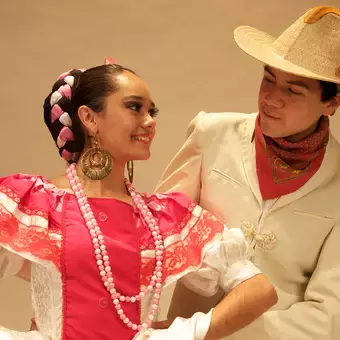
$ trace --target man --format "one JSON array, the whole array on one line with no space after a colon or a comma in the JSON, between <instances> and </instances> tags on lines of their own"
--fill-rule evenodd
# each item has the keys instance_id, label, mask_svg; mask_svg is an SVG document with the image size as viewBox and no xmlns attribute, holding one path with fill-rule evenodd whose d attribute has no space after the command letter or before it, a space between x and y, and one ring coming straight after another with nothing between
<instances>
[{"instance_id":1,"label":"man","mask_svg":"<svg viewBox=\"0 0 340 340\"><path fill-rule=\"evenodd\" d=\"M309 10L276 39L263 32L250 27L240 27L235 30L235 40L244 51L264 63L264 75L259 92L258 113L252 114L200 112L190 125L186 142L165 171L156 191L182 191L208 210L225 220L230 228L242 228L253 249L252 260L277 288L279 299L277 305L253 323L227 338L238 340L324 340L340 340L340 223L340 146L329 131L329 119L339 106L340 62L340 8L320 6ZM169 320L178 315L187 317L197 310L206 311L222 297L220 293L212 300L192 293L182 285L177 284L169 314Z\"/></svg>"}]
</instances>

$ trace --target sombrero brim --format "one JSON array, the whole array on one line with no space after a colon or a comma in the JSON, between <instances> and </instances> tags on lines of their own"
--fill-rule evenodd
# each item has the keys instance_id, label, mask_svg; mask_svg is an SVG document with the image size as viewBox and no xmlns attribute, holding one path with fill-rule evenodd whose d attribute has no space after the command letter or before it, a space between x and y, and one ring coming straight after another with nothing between
<instances>
[{"instance_id":1,"label":"sombrero brim","mask_svg":"<svg viewBox=\"0 0 340 340\"><path fill-rule=\"evenodd\" d=\"M340 85L340 80L337 76L331 77L325 77L319 74L310 71L291 62L284 59L275 52L272 45L276 38L264 32L249 26L241 26L234 30L234 38L238 46L246 53L260 61L270 66L292 74L304 77L336 83Z\"/></svg>"}]
</instances>

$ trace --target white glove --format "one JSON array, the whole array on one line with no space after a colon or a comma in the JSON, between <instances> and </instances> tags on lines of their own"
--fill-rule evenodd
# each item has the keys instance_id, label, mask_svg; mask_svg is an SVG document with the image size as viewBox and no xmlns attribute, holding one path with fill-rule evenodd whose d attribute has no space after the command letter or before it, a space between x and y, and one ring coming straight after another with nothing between
<instances>
[{"instance_id":1,"label":"white glove","mask_svg":"<svg viewBox=\"0 0 340 340\"><path fill-rule=\"evenodd\" d=\"M205 314L200 312L195 313L190 319L186 319L177 317L168 329L163 329L159 330L149 329L143 330L136 334L133 340L172 340L176 339L181 340L204 340L209 328L213 309L211 309L209 313Z\"/></svg>"},{"instance_id":2,"label":"white glove","mask_svg":"<svg viewBox=\"0 0 340 340\"><path fill-rule=\"evenodd\" d=\"M40 332L36 331L22 332L9 330L4 328L0 326L0 340L49 340L49 338L44 336Z\"/></svg>"}]
</instances>

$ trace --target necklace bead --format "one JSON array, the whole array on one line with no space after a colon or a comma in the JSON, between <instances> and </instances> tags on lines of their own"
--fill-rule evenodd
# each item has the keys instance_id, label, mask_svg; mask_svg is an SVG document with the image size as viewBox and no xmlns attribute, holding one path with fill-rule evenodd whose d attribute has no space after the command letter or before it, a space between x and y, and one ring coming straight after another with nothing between
<instances>
[{"instance_id":1,"label":"necklace bead","mask_svg":"<svg viewBox=\"0 0 340 340\"><path fill-rule=\"evenodd\" d=\"M117 292L114 282L110 260L108 255L104 237L90 206L84 190L77 174L76 168L75 164L71 164L67 170L67 174L69 181L78 203L79 207L92 240L96 263L98 267L100 278L111 297L114 306L119 317L127 327L140 331L141 329L150 327L157 313L162 285L163 258L164 248L163 239L161 235L156 221L141 195L136 192L132 184L125 179L126 186L133 201L145 223L149 228L154 240L155 246L155 255L156 259L155 268L149 284L144 291L139 292L136 296L124 296ZM132 322L125 314L120 302L131 303L135 303L152 292L154 292L151 309L146 322L138 325Z\"/></svg>"}]
</instances>

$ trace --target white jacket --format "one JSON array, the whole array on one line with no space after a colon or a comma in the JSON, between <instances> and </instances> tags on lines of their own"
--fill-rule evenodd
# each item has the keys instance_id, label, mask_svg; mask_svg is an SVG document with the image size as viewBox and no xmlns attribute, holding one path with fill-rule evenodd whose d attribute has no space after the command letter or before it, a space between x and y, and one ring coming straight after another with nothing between
<instances>
[{"instance_id":1,"label":"white jacket","mask_svg":"<svg viewBox=\"0 0 340 340\"><path fill-rule=\"evenodd\" d=\"M242 228L254 248L253 261L275 286L279 297L277 305L249 326L229 337L235 340L340 340L340 197L340 147L334 137L330 138L322 165L315 175L301 188L295 192L270 201L263 201L259 189L255 163L255 147L252 141L255 123L256 114L224 113L210 113L200 112L190 125L186 142L166 169L156 191L180 191L186 193L203 207L225 220L229 228ZM212 302L205 299L203 303L207 310ZM187 304L183 301L177 308L183 307ZM195 300L202 307L202 303Z\"/></svg>"}]
</instances>

